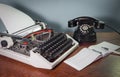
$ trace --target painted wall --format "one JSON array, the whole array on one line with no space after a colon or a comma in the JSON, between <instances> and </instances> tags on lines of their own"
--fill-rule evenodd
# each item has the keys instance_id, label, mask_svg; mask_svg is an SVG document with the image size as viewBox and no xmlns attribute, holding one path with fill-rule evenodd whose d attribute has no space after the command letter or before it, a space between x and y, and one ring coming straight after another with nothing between
<instances>
[{"instance_id":1,"label":"painted wall","mask_svg":"<svg viewBox=\"0 0 120 77\"><path fill-rule=\"evenodd\" d=\"M67 24L68 20L81 16L89 16L94 17L98 19L103 21L119 31L120 29L120 4L120 0L0 0L0 3L4 3L12 6L26 13L32 17L32 18L36 20L37 19L47 23L49 28L51 28L55 30L55 31L62 32L69 32L74 30L69 28L68 28ZM103 30L100 31L109 31L108 27Z\"/></svg>"}]
</instances>

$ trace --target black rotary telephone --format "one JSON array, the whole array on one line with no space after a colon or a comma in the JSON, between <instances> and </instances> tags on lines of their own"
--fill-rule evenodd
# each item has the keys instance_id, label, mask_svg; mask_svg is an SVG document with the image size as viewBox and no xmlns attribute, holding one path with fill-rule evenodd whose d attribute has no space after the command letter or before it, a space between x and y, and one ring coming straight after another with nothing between
<instances>
[{"instance_id":1,"label":"black rotary telephone","mask_svg":"<svg viewBox=\"0 0 120 77\"><path fill-rule=\"evenodd\" d=\"M69 21L68 22L68 27L73 27L78 26L76 30L74 31L73 38L79 42L79 43L86 42L95 42L96 40L96 31L95 33L94 28L97 29L104 29L104 25L106 25L104 23L99 21L100 20L94 19L96 18L89 17L85 16L87 17L83 16L85 17L80 17L73 19Z\"/></svg>"}]
</instances>

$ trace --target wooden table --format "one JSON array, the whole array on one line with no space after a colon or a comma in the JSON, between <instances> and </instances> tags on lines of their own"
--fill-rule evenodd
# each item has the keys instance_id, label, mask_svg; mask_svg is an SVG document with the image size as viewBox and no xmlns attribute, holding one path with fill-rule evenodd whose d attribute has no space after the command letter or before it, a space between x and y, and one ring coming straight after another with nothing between
<instances>
[{"instance_id":1,"label":"wooden table","mask_svg":"<svg viewBox=\"0 0 120 77\"><path fill-rule=\"evenodd\" d=\"M99 60L91 64L84 69L80 71L78 71L64 63L65 62L62 62L57 66L53 69L51 70L41 69L35 68L26 64L13 60L3 56L0 56L0 77L120 77L120 56L119 56L112 54ZM79 48L76 49L73 53L69 55L66 59L74 55L78 52L84 47L88 47L90 45L102 42L103 41L107 41L115 44L120 45L120 35L119 35L116 33L110 32L112 33L106 32L102 32L104 33L97 33L97 42L95 43L88 43L80 44Z\"/></svg>"}]
</instances>

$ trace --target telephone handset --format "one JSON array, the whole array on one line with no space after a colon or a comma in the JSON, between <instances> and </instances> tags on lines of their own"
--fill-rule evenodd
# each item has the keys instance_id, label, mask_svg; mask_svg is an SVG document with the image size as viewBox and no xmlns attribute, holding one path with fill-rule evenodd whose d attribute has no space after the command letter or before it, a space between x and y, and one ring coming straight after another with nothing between
<instances>
[{"instance_id":1,"label":"telephone handset","mask_svg":"<svg viewBox=\"0 0 120 77\"><path fill-rule=\"evenodd\" d=\"M79 43L86 42L95 42L96 40L96 31L95 33L94 28L97 29L104 29L104 25L106 25L104 23L99 21L100 20L94 19L96 18L89 17L85 16L87 17L80 17L73 19L69 21L68 22L68 27L73 27L78 26L73 35L73 38L79 42Z\"/></svg>"}]
</instances>

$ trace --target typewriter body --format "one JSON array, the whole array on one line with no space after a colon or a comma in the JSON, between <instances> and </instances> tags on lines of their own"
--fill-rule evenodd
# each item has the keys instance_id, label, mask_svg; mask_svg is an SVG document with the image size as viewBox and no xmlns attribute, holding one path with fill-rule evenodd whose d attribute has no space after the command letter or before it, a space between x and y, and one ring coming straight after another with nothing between
<instances>
[{"instance_id":1,"label":"typewriter body","mask_svg":"<svg viewBox=\"0 0 120 77\"><path fill-rule=\"evenodd\" d=\"M6 32L2 33L1 31L0 36L0 55L2 55L13 59L33 66L39 68L51 69L53 68L59 63L67 56L78 47L78 42L73 39L72 37L67 34L61 33L57 33L53 35L53 31L51 29L47 29L46 24L43 22L36 22L30 17L24 13L10 6L2 4L0 4L0 18L4 24L6 28Z\"/></svg>"}]
</instances>

